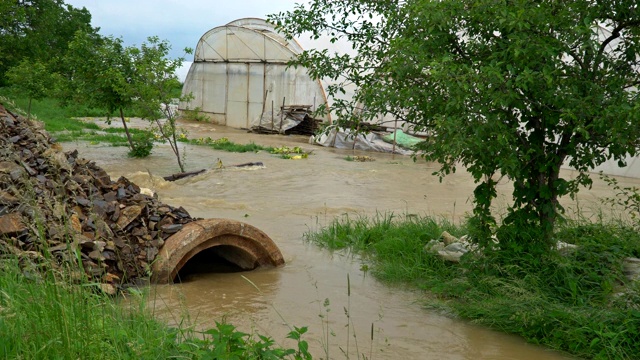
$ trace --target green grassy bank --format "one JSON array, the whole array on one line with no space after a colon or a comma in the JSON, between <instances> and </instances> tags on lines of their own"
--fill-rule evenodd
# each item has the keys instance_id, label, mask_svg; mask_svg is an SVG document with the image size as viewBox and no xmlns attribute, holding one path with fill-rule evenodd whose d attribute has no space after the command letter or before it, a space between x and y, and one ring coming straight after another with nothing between
<instances>
[{"instance_id":1,"label":"green grassy bank","mask_svg":"<svg viewBox=\"0 0 640 360\"><path fill-rule=\"evenodd\" d=\"M97 290L97 284L71 285L67 274L53 271L33 272L22 270L18 260L5 258L0 263L0 358L9 359L230 359L310 359L307 343L300 337L307 329L295 327L289 335L297 344L297 349L286 349L275 344L274 340L266 336L239 332L231 324L219 323L215 328L202 332L196 331L191 328L171 328L155 320L148 310L146 297L138 290L131 290L121 297L115 298L103 294Z\"/></svg>"},{"instance_id":2,"label":"green grassy bank","mask_svg":"<svg viewBox=\"0 0 640 360\"><path fill-rule=\"evenodd\" d=\"M105 143L114 146L129 146L124 129L119 127L109 127L107 123L103 126L90 122L81 121L77 118L90 117L106 117L104 110L89 108L81 104L76 104L64 107L61 106L58 100L50 98L39 100L33 100L31 104L31 116L43 122L45 128L58 142L85 141L93 143ZM265 147L254 143L240 144L232 142L225 138L217 139L205 138L189 139L186 135L178 140L195 145L205 145L217 150L232 152L256 152L260 151L273 152L273 147ZM29 103L27 98L17 95L9 88L0 88L0 102L3 96L6 100L5 106L13 110L26 109ZM155 139L154 134L149 130L129 128L131 134L135 143L143 142L147 139ZM111 121L120 122L121 120L117 114L112 114ZM125 117L135 117L136 113L126 113Z\"/></svg>"},{"instance_id":3,"label":"green grassy bank","mask_svg":"<svg viewBox=\"0 0 640 360\"><path fill-rule=\"evenodd\" d=\"M78 104L62 107L57 99L45 98L41 100L33 100L31 104L31 116L42 122L46 130L50 133L60 142L79 140L88 141L96 143L107 143L113 146L128 146L124 130L120 128L102 127L94 123L81 121L79 117L105 117L105 111L98 109L94 109ZM21 112L28 107L29 99L17 95L9 88L0 88L0 96L4 105L12 110ZM129 129L134 137L149 136L149 131L137 129ZM119 118L112 118L111 121L120 121Z\"/></svg>"},{"instance_id":4,"label":"green grassy bank","mask_svg":"<svg viewBox=\"0 0 640 360\"><path fill-rule=\"evenodd\" d=\"M601 359L638 359L640 352L640 283L628 284L622 273L623 257L640 257L640 235L632 227L619 223L571 223L559 228L555 235L557 240L578 245L577 249L565 253L553 252L542 256L525 254L505 256L499 252L476 256L470 253L464 256L460 264L449 263L423 249L428 240L438 239L445 230L456 236L467 234L467 225L456 226L445 221L438 221L428 217L398 217L388 214L370 218L344 216L323 229L305 234L306 239L321 246L336 250L346 249L362 257L365 269L369 269L380 279L394 283L401 283L425 290L425 305L502 331L521 335L528 341L586 358Z\"/></svg>"}]
</instances>

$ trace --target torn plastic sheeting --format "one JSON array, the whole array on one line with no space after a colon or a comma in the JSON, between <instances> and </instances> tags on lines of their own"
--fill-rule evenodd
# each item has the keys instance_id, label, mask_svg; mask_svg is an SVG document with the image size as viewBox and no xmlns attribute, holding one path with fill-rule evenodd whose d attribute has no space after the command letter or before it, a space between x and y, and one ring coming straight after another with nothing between
<instances>
[{"instance_id":1,"label":"torn plastic sheeting","mask_svg":"<svg viewBox=\"0 0 640 360\"><path fill-rule=\"evenodd\" d=\"M418 144L424 141L424 140L414 136L409 135L404 133L402 129L397 129L395 132L395 143L398 145L403 147L407 149L411 149ZM382 139L388 143L392 143L393 145L394 139L394 133L390 133L390 134L382 136Z\"/></svg>"},{"instance_id":2,"label":"torn plastic sheeting","mask_svg":"<svg viewBox=\"0 0 640 360\"><path fill-rule=\"evenodd\" d=\"M344 149L352 149L393 153L394 152L393 145L385 142L379 134L374 132L370 132L366 134L358 134L354 136L354 133L349 129L330 127L326 131L319 135L313 136L309 139L311 144L316 144L327 147L332 147ZM396 146L395 153L405 155L412 155L413 151Z\"/></svg>"}]
</instances>

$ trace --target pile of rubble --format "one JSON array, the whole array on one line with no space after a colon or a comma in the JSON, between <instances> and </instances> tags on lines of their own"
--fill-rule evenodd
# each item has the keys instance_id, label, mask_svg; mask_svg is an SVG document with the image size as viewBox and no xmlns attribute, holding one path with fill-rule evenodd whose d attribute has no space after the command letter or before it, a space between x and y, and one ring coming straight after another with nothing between
<instances>
[{"instance_id":1,"label":"pile of rubble","mask_svg":"<svg viewBox=\"0 0 640 360\"><path fill-rule=\"evenodd\" d=\"M159 202L156 197L142 194L139 187L122 177L113 182L107 173L93 162L78 157L77 151L64 153L57 149L50 136L38 122L29 121L8 111L0 103L0 256L18 258L23 267L51 266L78 269L78 263L84 271L75 274L102 283L105 291L114 292L121 286L148 277L150 266L167 238L181 229L183 225L195 220L182 208L176 208Z\"/></svg>"}]
</instances>

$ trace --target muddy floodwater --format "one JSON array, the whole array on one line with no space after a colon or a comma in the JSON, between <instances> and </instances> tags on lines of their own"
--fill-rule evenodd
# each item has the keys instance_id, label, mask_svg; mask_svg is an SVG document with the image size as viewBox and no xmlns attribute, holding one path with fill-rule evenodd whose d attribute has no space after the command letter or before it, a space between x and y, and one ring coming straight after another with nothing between
<instances>
[{"instance_id":1,"label":"muddy floodwater","mask_svg":"<svg viewBox=\"0 0 640 360\"><path fill-rule=\"evenodd\" d=\"M167 183L162 177L179 171L168 145L158 145L147 159L128 159L125 148L90 144L83 142L64 144L65 150L77 148L81 156L93 160L114 178L124 175L141 186L155 190L162 202L187 209L191 215L204 218L229 218L249 223L267 233L277 244L285 257L286 266L275 269L261 269L249 272L194 274L180 284L155 286L152 292L154 313L169 324L176 324L184 320L200 329L212 328L216 322L225 319L246 332L256 331L273 337L281 346L295 346L286 336L292 326L309 326L309 332L305 335L316 358L326 358L327 348L331 359L343 359L347 350L354 359L358 353L374 359L567 359L567 356L526 343L518 337L499 333L422 307L420 292L380 283L363 269L361 260L346 253L331 253L303 241L303 233L322 227L338 216L373 215L381 213L432 215L457 221L471 209L470 199L474 186L468 174L461 170L440 182L432 173L437 166L405 156L324 148L308 144L308 138L302 136L259 135L204 123L183 123L190 137L226 137L235 142L275 146L300 146L313 153L308 159L286 160L267 153L232 153L213 150L204 146L181 145L185 150L187 170L209 169L202 175ZM589 216L599 209L600 198L613 195L597 177L593 189L582 191L577 201L564 203L571 213L579 204L582 216ZM351 155L367 155L376 159L371 162L351 162L344 159ZM262 161L263 167L233 168L228 165ZM622 186L640 185L637 180L620 178ZM503 194L508 194L510 185L505 182L500 185ZM351 324L347 333L345 309L349 312ZM351 296L347 296L347 276L350 276ZM502 194L497 203L498 209L506 203ZM219 160L227 167L218 170Z\"/></svg>"}]
</instances>

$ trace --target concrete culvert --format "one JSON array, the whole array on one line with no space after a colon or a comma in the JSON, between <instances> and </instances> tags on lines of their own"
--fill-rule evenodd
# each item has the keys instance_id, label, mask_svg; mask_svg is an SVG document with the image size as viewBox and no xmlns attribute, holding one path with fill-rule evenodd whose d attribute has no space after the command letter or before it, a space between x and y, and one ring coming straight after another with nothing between
<instances>
[{"instance_id":1,"label":"concrete culvert","mask_svg":"<svg viewBox=\"0 0 640 360\"><path fill-rule=\"evenodd\" d=\"M284 260L281 252L272 240L262 231L248 224L228 219L208 219L191 222L185 225L180 231L168 238L154 261L152 268L152 282L157 283L173 283L179 272L184 268L186 274L191 274L197 272L214 272L217 268L221 272L246 271L255 269L259 267L276 267L284 264Z\"/></svg>"}]
</instances>

